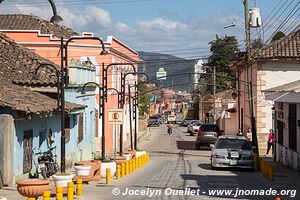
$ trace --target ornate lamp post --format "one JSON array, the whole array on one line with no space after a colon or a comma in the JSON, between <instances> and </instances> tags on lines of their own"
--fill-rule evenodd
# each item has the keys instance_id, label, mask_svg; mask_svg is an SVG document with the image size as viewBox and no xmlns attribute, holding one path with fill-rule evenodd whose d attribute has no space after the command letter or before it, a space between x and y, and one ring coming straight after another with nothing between
<instances>
[{"instance_id":1,"label":"ornate lamp post","mask_svg":"<svg viewBox=\"0 0 300 200\"><path fill-rule=\"evenodd\" d=\"M101 44L102 50L100 54L101 55L105 55L109 53L105 50L105 49L103 41L100 38L96 37L72 37L68 39L64 45L64 40L65 39L61 38L60 52L61 51L61 77L61 107L64 111L64 91L65 85L68 85L68 77L67 73L68 61L68 45L71 41L78 40L98 40ZM65 172L65 142L64 123L64 119L65 117L63 112L61 118L62 127L63 133L62 131L61 144L61 172ZM99 114L103 116L104 119L104 112L101 113L101 110L99 110Z\"/></svg>"},{"instance_id":2,"label":"ornate lamp post","mask_svg":"<svg viewBox=\"0 0 300 200\"><path fill-rule=\"evenodd\" d=\"M102 82L104 93L103 91L104 96L100 99L102 99L102 110L106 109L105 108L105 98L107 102L108 79L108 69L113 66L118 66L129 65L131 66L134 73L136 72L136 70L135 66L131 63L112 63L108 65L105 67L103 62L102 69ZM123 76L121 76L122 80L121 81L121 91L117 93L120 93L119 97L121 97L120 101L119 102L119 108L121 108L123 109L124 102L125 100L124 96L125 92L125 84L123 87ZM123 126L121 123L120 128L120 155L123 155ZM102 152L104 151L105 153L105 139L104 141L102 137ZM105 130L104 126L105 122L104 118L102 118L103 120L103 124L102 129L103 133ZM125 78L124 81L125 83Z\"/></svg>"}]
</instances>

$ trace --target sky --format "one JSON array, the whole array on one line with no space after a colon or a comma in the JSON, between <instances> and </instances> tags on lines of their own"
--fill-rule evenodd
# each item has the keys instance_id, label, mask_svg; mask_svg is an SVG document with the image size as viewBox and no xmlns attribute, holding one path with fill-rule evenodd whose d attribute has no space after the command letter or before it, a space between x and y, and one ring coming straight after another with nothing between
<instances>
[{"instance_id":1,"label":"sky","mask_svg":"<svg viewBox=\"0 0 300 200\"><path fill-rule=\"evenodd\" d=\"M92 32L97 36L101 36L104 40L109 35L114 36L133 49L137 51L144 51L170 54L189 59L194 59L199 57L204 59L209 56L209 42L215 39L217 34L220 38L226 35L236 35L241 48L244 48L244 42L245 34L243 29L244 23L244 9L242 0L132 0L54 0L57 6L58 13L64 20L62 24L69 27L78 32ZM52 11L50 5L47 0L6 0L0 4L0 14L13 13L21 13L26 14L31 13L49 21L52 15ZM269 23L263 28L271 33L264 32L266 40L284 18L284 10L277 13L283 13L278 19L271 14L286 1L286 6L292 1L291 5L285 9L287 13L299 0L249 0L249 8L256 6L260 8L263 21L269 16L270 18ZM233 22L238 26L224 29L224 26ZM257 35L257 30L252 29L252 36ZM294 16L295 19L299 11Z\"/></svg>"}]
</instances>

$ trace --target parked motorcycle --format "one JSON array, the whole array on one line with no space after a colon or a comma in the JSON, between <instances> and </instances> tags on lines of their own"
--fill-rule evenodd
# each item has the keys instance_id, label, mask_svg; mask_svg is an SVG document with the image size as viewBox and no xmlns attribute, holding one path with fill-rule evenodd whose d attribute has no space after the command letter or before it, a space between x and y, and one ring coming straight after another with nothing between
<instances>
[{"instance_id":1,"label":"parked motorcycle","mask_svg":"<svg viewBox=\"0 0 300 200\"><path fill-rule=\"evenodd\" d=\"M34 160L34 164L36 168L36 175L38 178L40 173L44 179L46 179L55 174L58 170L58 165L56 159L57 155L52 153L52 151L57 148L55 147L51 147L50 149L44 152L43 153L40 149L38 153L34 153L32 154L36 157Z\"/></svg>"}]
</instances>

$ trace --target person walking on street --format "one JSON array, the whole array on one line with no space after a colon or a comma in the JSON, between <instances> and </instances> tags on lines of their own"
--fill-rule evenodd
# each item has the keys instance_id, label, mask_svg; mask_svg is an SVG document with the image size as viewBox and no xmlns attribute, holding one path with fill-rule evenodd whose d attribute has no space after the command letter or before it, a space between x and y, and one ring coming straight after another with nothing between
<instances>
[{"instance_id":1,"label":"person walking on street","mask_svg":"<svg viewBox=\"0 0 300 200\"><path fill-rule=\"evenodd\" d=\"M272 146L272 150L273 152L274 140L274 133L273 129L270 129L269 131L267 145L267 150L266 155L268 155L271 148Z\"/></svg>"},{"instance_id":2,"label":"person walking on street","mask_svg":"<svg viewBox=\"0 0 300 200\"><path fill-rule=\"evenodd\" d=\"M253 129L249 128L247 134L246 132L246 137L250 145L252 146L252 130Z\"/></svg>"}]
</instances>

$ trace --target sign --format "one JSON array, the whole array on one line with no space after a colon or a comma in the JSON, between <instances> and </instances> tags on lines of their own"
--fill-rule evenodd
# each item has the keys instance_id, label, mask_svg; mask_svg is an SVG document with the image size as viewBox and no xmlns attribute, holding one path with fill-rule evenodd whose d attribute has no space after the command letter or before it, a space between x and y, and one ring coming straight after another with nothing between
<instances>
[{"instance_id":1,"label":"sign","mask_svg":"<svg viewBox=\"0 0 300 200\"><path fill-rule=\"evenodd\" d=\"M108 124L114 125L118 125L122 124L123 112L123 110L121 109L108 109Z\"/></svg>"},{"instance_id":2,"label":"sign","mask_svg":"<svg viewBox=\"0 0 300 200\"><path fill-rule=\"evenodd\" d=\"M166 78L167 74L165 70L163 69L165 68L159 68L159 71L156 72L156 76L158 80L166 80L167 76Z\"/></svg>"}]
</instances>

